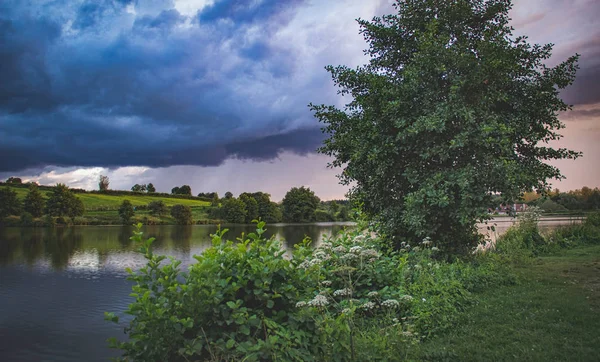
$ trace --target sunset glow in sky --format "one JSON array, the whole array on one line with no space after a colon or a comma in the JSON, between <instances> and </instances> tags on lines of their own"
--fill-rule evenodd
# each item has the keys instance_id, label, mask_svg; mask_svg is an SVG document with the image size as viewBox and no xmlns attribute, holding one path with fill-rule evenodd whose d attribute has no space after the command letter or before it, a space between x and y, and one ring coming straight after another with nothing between
<instances>
[{"instance_id":1,"label":"sunset glow in sky","mask_svg":"<svg viewBox=\"0 0 600 362\"><path fill-rule=\"evenodd\" d=\"M394 12L389 0L254 0L1 0L0 11L0 179L16 176L46 184L63 182L72 187L96 189L99 174L109 175L112 189L129 189L133 184L152 182L160 192L169 192L172 187L188 183L194 193L216 191L221 195L226 192L266 191L277 201L293 186L309 186L323 199L342 198L347 190L334 177L340 171L325 168L330 159L314 152L323 140L319 125L306 106L310 102L342 105L348 101L339 97L324 66L329 64L355 66L367 62L362 52L366 46L354 20ZM596 21L600 15L600 2L593 0L517 0L511 15L516 35L528 34L531 43L555 43L551 66L576 53L581 54L578 79L562 96L575 109L560 116L567 126L558 145L584 152L583 158L556 162L568 179L553 184L562 190L600 186L600 31Z\"/></svg>"}]
</instances>

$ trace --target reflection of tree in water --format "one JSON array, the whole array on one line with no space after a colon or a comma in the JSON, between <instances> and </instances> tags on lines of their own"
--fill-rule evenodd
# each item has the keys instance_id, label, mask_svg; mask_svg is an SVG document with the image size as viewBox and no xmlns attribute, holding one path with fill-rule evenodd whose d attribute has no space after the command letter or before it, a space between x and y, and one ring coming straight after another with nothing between
<instances>
[{"instance_id":1,"label":"reflection of tree in water","mask_svg":"<svg viewBox=\"0 0 600 362\"><path fill-rule=\"evenodd\" d=\"M64 228L58 227L47 233L45 239L46 253L49 254L52 266L56 269L63 269L68 265L69 261L76 249L82 248L83 236L80 229L72 228Z\"/></svg>"},{"instance_id":2,"label":"reflection of tree in water","mask_svg":"<svg viewBox=\"0 0 600 362\"><path fill-rule=\"evenodd\" d=\"M121 226L119 230L118 239L119 243L124 249L128 249L131 245L133 243L131 239L130 239L133 235L134 226Z\"/></svg>"},{"instance_id":3,"label":"reflection of tree in water","mask_svg":"<svg viewBox=\"0 0 600 362\"><path fill-rule=\"evenodd\" d=\"M0 228L0 265L7 265L15 262L18 257L21 246L20 234L18 233L18 229L14 228Z\"/></svg>"},{"instance_id":4,"label":"reflection of tree in water","mask_svg":"<svg viewBox=\"0 0 600 362\"><path fill-rule=\"evenodd\" d=\"M191 248L192 225L178 225L172 227L170 231L170 238L172 241L175 248L185 254L189 255Z\"/></svg>"},{"instance_id":5,"label":"reflection of tree in water","mask_svg":"<svg viewBox=\"0 0 600 362\"><path fill-rule=\"evenodd\" d=\"M21 235L22 245L22 252L25 262L29 265L33 265L39 260L43 258L44 254L44 231L46 230L35 228L30 228L26 229L22 229Z\"/></svg>"}]
</instances>

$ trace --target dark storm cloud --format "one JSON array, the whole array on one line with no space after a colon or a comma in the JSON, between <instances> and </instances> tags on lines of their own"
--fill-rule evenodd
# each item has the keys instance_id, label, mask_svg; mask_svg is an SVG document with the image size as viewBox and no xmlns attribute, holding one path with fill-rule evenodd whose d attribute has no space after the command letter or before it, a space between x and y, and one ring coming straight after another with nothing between
<instances>
[{"instance_id":1,"label":"dark storm cloud","mask_svg":"<svg viewBox=\"0 0 600 362\"><path fill-rule=\"evenodd\" d=\"M286 44L278 44L268 36L287 23L300 1L217 1L190 18L180 14L170 1L129 1L123 0L42 2L9 0L0 5L0 163L0 171L12 171L49 165L64 166L98 166L113 167L133 165L160 167L175 165L218 165L229 157L266 160L276 157L280 152L289 151L301 154L314 151L320 142L319 131L305 105L321 96L298 88L316 84L322 89L329 81L323 73L318 81L305 69L297 68L295 49Z\"/></svg>"}]
</instances>

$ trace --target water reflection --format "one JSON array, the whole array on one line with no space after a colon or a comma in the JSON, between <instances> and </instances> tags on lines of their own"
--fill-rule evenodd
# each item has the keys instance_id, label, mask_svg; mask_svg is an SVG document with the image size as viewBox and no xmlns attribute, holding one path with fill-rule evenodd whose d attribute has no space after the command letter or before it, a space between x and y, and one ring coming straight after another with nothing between
<instances>
[{"instance_id":1,"label":"water reflection","mask_svg":"<svg viewBox=\"0 0 600 362\"><path fill-rule=\"evenodd\" d=\"M143 258L135 252L137 248L130 239L133 230L131 226L103 227L88 226L88 227L54 228L0 228L0 265L16 265L40 268L48 268L55 271L85 269L123 271L125 267L134 267L143 265ZM209 225L189 225L185 226L145 226L143 230L146 237L155 237L154 247L156 252L182 259L184 265L193 262L193 255L200 253L212 245L210 235L217 230L217 226ZM322 223L298 225L282 224L267 225L266 238L274 237L283 241L286 248L290 250L305 237L311 238L314 244L319 243L323 236L338 232L351 224ZM222 227L229 229L226 235L227 239L234 240L243 233L247 234L255 231L255 225L227 225Z\"/></svg>"}]
</instances>

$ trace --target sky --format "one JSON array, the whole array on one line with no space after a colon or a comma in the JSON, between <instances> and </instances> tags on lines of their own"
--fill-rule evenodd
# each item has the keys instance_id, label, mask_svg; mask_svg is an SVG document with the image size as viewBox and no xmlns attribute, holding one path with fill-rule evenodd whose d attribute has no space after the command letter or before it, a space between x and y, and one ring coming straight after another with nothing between
<instances>
[{"instance_id":1,"label":"sky","mask_svg":"<svg viewBox=\"0 0 600 362\"><path fill-rule=\"evenodd\" d=\"M264 191L279 201L292 186L308 186L324 200L343 198L347 190L334 176L341 171L326 168L331 159L315 152L324 138L317 123L307 106L310 102L341 105L347 101L339 97L324 66L342 64L354 67L367 62L362 50L366 48L355 20L393 12L390 0L4 0L0 1L0 179L16 176L43 184L67 183L71 187L96 189L99 175L109 175L111 189L129 189L134 183L153 183L159 192L169 192L173 186L190 185L193 193ZM556 145L584 152L582 159L554 162L568 179L552 183L562 190L600 186L600 59L600 31L594 24L600 13L600 2L593 0L517 0L511 14L515 35L527 34L533 43L555 43L551 66L578 52L581 56L577 81L562 96L575 109L560 116L566 125L563 138Z\"/></svg>"}]
</instances>

